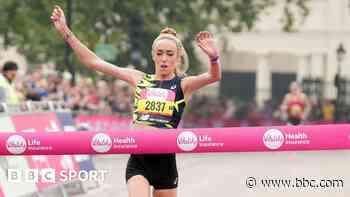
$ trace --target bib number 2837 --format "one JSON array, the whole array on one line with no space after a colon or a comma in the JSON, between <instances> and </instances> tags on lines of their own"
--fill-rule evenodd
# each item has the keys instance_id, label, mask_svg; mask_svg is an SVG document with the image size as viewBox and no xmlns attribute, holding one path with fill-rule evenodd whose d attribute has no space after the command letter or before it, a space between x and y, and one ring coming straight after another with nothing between
<instances>
[{"instance_id":1,"label":"bib number 2837","mask_svg":"<svg viewBox=\"0 0 350 197\"><path fill-rule=\"evenodd\" d=\"M164 89L155 88L151 88L151 90L143 90L143 92L141 92L141 97L139 101L138 102L137 108L139 112L148 113L154 113L162 115L171 116L173 113L175 94L173 91Z\"/></svg>"}]
</instances>

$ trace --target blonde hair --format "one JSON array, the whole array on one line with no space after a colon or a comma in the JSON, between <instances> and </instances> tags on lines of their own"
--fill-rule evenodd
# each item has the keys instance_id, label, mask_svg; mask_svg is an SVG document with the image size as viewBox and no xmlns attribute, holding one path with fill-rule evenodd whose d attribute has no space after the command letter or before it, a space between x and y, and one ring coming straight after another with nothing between
<instances>
[{"instance_id":1,"label":"blonde hair","mask_svg":"<svg viewBox=\"0 0 350 197\"><path fill-rule=\"evenodd\" d=\"M175 70L175 74L179 76L184 75L186 75L186 72L189 66L188 60L188 56L185 50L181 41L177 36L177 35L176 31L172 28L167 27L163 29L162 29L158 37L153 41L152 48L152 52L153 52L155 45L156 42L163 39L167 39L172 40L175 42L178 49L178 53L180 56L180 64L178 65L177 66Z\"/></svg>"}]
</instances>

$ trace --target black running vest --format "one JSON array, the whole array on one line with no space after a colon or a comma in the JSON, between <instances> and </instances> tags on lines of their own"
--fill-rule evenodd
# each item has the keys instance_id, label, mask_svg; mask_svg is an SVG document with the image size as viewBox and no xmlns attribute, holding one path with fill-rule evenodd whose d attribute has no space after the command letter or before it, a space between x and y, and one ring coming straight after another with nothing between
<instances>
[{"instance_id":1,"label":"black running vest","mask_svg":"<svg viewBox=\"0 0 350 197\"><path fill-rule=\"evenodd\" d=\"M145 74L142 80L138 82L135 90L134 105L133 122L135 123L144 124L155 127L160 128L177 128L184 110L185 104L184 95L181 87L181 83L182 77L176 76L170 80L155 80L155 75Z\"/></svg>"}]
</instances>

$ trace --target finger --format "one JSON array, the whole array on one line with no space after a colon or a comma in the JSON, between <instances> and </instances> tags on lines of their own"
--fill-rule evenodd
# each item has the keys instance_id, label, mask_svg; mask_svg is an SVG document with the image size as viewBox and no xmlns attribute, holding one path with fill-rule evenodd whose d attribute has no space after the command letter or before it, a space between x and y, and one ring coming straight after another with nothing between
<instances>
[{"instance_id":1,"label":"finger","mask_svg":"<svg viewBox=\"0 0 350 197\"><path fill-rule=\"evenodd\" d=\"M54 14L53 17L54 19L58 20L60 17L56 14Z\"/></svg>"},{"instance_id":2,"label":"finger","mask_svg":"<svg viewBox=\"0 0 350 197\"><path fill-rule=\"evenodd\" d=\"M212 38L212 34L209 32L207 32L207 39L208 39Z\"/></svg>"},{"instance_id":3,"label":"finger","mask_svg":"<svg viewBox=\"0 0 350 197\"><path fill-rule=\"evenodd\" d=\"M199 37L197 41L198 44L203 44L203 41L201 37Z\"/></svg>"},{"instance_id":4,"label":"finger","mask_svg":"<svg viewBox=\"0 0 350 197\"><path fill-rule=\"evenodd\" d=\"M58 19L58 17L56 13L53 13L52 16L54 19Z\"/></svg>"},{"instance_id":5,"label":"finger","mask_svg":"<svg viewBox=\"0 0 350 197\"><path fill-rule=\"evenodd\" d=\"M207 32L203 31L202 34L203 39L205 39L207 36Z\"/></svg>"},{"instance_id":6,"label":"finger","mask_svg":"<svg viewBox=\"0 0 350 197\"><path fill-rule=\"evenodd\" d=\"M196 37L196 41L198 42L202 41L200 39L201 36L199 32Z\"/></svg>"},{"instance_id":7,"label":"finger","mask_svg":"<svg viewBox=\"0 0 350 197\"><path fill-rule=\"evenodd\" d=\"M213 38L213 34L209 32L209 38Z\"/></svg>"},{"instance_id":8,"label":"finger","mask_svg":"<svg viewBox=\"0 0 350 197\"><path fill-rule=\"evenodd\" d=\"M52 12L51 18L57 18L55 14L53 13Z\"/></svg>"},{"instance_id":9,"label":"finger","mask_svg":"<svg viewBox=\"0 0 350 197\"><path fill-rule=\"evenodd\" d=\"M64 11L59 7L60 14L63 15Z\"/></svg>"},{"instance_id":10,"label":"finger","mask_svg":"<svg viewBox=\"0 0 350 197\"><path fill-rule=\"evenodd\" d=\"M204 37L204 36L203 32L200 32L199 40L202 41L203 41Z\"/></svg>"},{"instance_id":11,"label":"finger","mask_svg":"<svg viewBox=\"0 0 350 197\"><path fill-rule=\"evenodd\" d=\"M205 33L205 38L208 39L210 38L210 34L207 30Z\"/></svg>"},{"instance_id":12,"label":"finger","mask_svg":"<svg viewBox=\"0 0 350 197\"><path fill-rule=\"evenodd\" d=\"M58 7L55 6L54 10L53 8L53 13L58 13L59 11Z\"/></svg>"},{"instance_id":13,"label":"finger","mask_svg":"<svg viewBox=\"0 0 350 197\"><path fill-rule=\"evenodd\" d=\"M202 39L204 39L206 36L206 32L204 31L202 31L201 34Z\"/></svg>"},{"instance_id":14,"label":"finger","mask_svg":"<svg viewBox=\"0 0 350 197\"><path fill-rule=\"evenodd\" d=\"M59 14L60 12L59 7L57 6L55 6L53 10L53 13Z\"/></svg>"},{"instance_id":15,"label":"finger","mask_svg":"<svg viewBox=\"0 0 350 197\"><path fill-rule=\"evenodd\" d=\"M202 43L199 43L198 45L204 52L208 51L208 49L206 45Z\"/></svg>"},{"instance_id":16,"label":"finger","mask_svg":"<svg viewBox=\"0 0 350 197\"><path fill-rule=\"evenodd\" d=\"M199 48L200 47L203 51L205 51L204 46L200 43L197 44Z\"/></svg>"},{"instance_id":17,"label":"finger","mask_svg":"<svg viewBox=\"0 0 350 197\"><path fill-rule=\"evenodd\" d=\"M59 14L58 10L55 9L53 12L54 17L55 16L59 16Z\"/></svg>"},{"instance_id":18,"label":"finger","mask_svg":"<svg viewBox=\"0 0 350 197\"><path fill-rule=\"evenodd\" d=\"M202 43L200 44L202 49L205 51L209 50L208 49L208 45L204 44L206 43Z\"/></svg>"},{"instance_id":19,"label":"finger","mask_svg":"<svg viewBox=\"0 0 350 197\"><path fill-rule=\"evenodd\" d=\"M60 15L62 14L62 10L59 8L57 8L56 11L57 14Z\"/></svg>"},{"instance_id":20,"label":"finger","mask_svg":"<svg viewBox=\"0 0 350 197\"><path fill-rule=\"evenodd\" d=\"M59 5L55 5L54 8L59 10L60 9L61 9Z\"/></svg>"},{"instance_id":21,"label":"finger","mask_svg":"<svg viewBox=\"0 0 350 197\"><path fill-rule=\"evenodd\" d=\"M199 42L201 34L201 32L200 32L198 33L197 33L196 37L196 41Z\"/></svg>"}]
</instances>

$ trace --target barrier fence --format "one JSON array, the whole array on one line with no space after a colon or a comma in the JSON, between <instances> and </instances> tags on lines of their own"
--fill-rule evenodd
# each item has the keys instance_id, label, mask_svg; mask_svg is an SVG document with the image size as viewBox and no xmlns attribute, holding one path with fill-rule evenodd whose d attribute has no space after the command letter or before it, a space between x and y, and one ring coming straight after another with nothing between
<instances>
[{"instance_id":1,"label":"barrier fence","mask_svg":"<svg viewBox=\"0 0 350 197\"><path fill-rule=\"evenodd\" d=\"M219 128L190 128L174 130L143 130L137 129L130 131L131 119L117 116L101 115L80 115L73 119L71 112L56 104L47 104L28 103L20 108L4 106L4 113L0 113L0 155L2 155L0 162L0 196L10 197L35 196L46 196L47 192L55 191L61 194L57 196L66 196L70 195L66 185L71 182L66 181L46 182L39 180L35 182L20 182L14 183L8 182L7 169L36 169L41 170L49 168L59 171L70 170L78 171L95 169L90 154L118 154L141 153L174 153L225 152L281 151L330 150L350 149L350 124L324 125L299 126L243 127ZM91 130L95 132L87 132L82 130Z\"/></svg>"},{"instance_id":2,"label":"barrier fence","mask_svg":"<svg viewBox=\"0 0 350 197\"><path fill-rule=\"evenodd\" d=\"M8 197L35 196L45 196L52 192L56 196L68 196L66 186L73 185L77 188L72 192L85 192L83 183L75 178L68 181L59 180L52 182L40 179L36 181L30 181L8 182L9 178L8 169L16 169L24 171L36 169L39 172L46 169L52 169L56 171L72 170L77 171L94 169L93 164L89 155L45 155L39 154L30 156L9 156L1 157L0 164L2 169L0 172L0 196ZM69 110L65 109L59 103L47 102L27 102L20 105L8 105L2 104L2 113L0 113L0 136L5 132L11 135L24 134L31 134L34 136L40 133L62 133L75 130L75 122L73 117Z\"/></svg>"}]
</instances>

